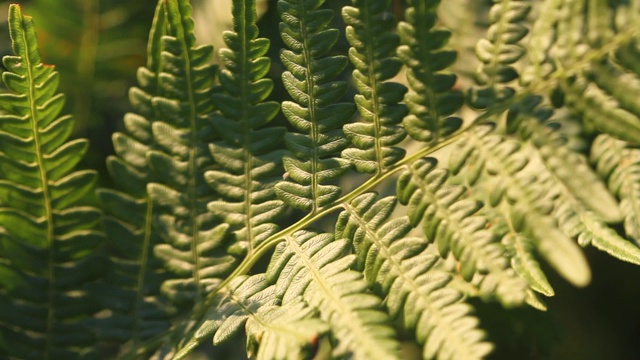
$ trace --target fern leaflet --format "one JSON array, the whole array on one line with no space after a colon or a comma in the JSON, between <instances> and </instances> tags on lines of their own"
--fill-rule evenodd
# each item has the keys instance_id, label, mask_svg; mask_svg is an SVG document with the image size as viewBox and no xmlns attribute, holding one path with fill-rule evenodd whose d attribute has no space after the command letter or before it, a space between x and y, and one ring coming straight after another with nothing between
<instances>
[{"instance_id":1,"label":"fern leaflet","mask_svg":"<svg viewBox=\"0 0 640 360\"><path fill-rule=\"evenodd\" d=\"M0 303L0 332L3 341L12 345L2 347L2 357L32 359L78 358L96 356L95 339L87 321L101 308L84 287L101 276L105 263L100 253L104 235L95 229L101 215L99 209L83 205L83 199L93 187L96 177L94 171L72 171L88 148L87 140L66 141L73 127L73 119L68 116L58 116L64 104L63 94L56 94L59 78L52 66L44 65L41 61L33 23L30 17L23 16L19 5L11 5L9 11L9 26L14 55L4 57L4 64L8 71L3 73L3 81L11 92L0 95L0 108L4 112L0 117L0 244L2 251L0 262Z\"/></svg>"}]
</instances>

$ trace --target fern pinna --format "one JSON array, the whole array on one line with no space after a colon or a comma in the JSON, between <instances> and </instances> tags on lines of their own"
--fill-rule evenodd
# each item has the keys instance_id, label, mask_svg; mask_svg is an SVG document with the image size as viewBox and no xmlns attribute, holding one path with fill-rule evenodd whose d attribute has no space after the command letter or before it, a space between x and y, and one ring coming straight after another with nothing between
<instances>
[{"instance_id":1,"label":"fern pinna","mask_svg":"<svg viewBox=\"0 0 640 360\"><path fill-rule=\"evenodd\" d=\"M5 57L7 93L0 95L0 269L0 356L10 358L98 358L104 348L115 348L120 358L186 359L203 344L235 343L244 331L248 357L260 359L477 359L504 354L504 340L493 334L482 303L495 303L503 314L514 314L514 308L547 309L544 299L556 293L548 267L577 287L589 284L592 274L582 247L592 246L626 262L640 265L640 111L636 99L640 84L640 1L606 2L580 0L494 0L476 22L487 26L475 48L476 73L457 71L456 60L465 53L450 48L451 31L443 27L453 5L435 0L396 2L389 0L284 0L274 1L282 43L260 36L255 0L232 0L233 29L224 33L226 48L219 51L220 66L213 65L213 47L197 44L189 0L158 0L149 40L147 64L138 70L138 85L128 92L132 111L124 117L124 129L112 136L115 152L106 162L116 187L96 190L104 214L89 205L94 172L72 170L88 146L84 140L66 141L73 123L69 117L58 117L64 98L55 94L58 78L52 67L42 66L31 21L13 4L9 18L14 55Z\"/></svg>"},{"instance_id":2,"label":"fern pinna","mask_svg":"<svg viewBox=\"0 0 640 360\"><path fill-rule=\"evenodd\" d=\"M102 213L96 208L88 205L85 197L92 191L96 177L94 170L73 170L88 148L88 142L82 139L67 141L73 127L71 116L59 116L64 103L64 95L56 94L59 78L53 67L42 63L32 20L22 15L20 6L12 5L9 11L9 25L14 55L4 57L4 64L8 70L3 73L3 80L10 92L0 95L1 116L0 123L0 228L2 274L0 282L2 358L43 359L97 357L96 338L90 330L90 320L101 308L85 287L100 278L105 267L105 261L101 250L105 235L96 229Z\"/></svg>"}]
</instances>

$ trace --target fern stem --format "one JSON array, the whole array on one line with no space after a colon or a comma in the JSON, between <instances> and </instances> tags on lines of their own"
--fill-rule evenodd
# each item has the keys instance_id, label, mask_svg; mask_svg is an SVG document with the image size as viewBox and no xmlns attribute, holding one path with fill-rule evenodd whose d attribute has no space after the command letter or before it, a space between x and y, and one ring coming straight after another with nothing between
<instances>
[{"instance_id":1,"label":"fern stem","mask_svg":"<svg viewBox=\"0 0 640 360\"><path fill-rule=\"evenodd\" d=\"M249 28L255 21L251 13L253 9L248 10L247 1L241 1L239 15L235 19L241 23L236 25L239 30L241 46L239 52L240 58L239 60L241 69L240 72L244 78L240 83L240 98L242 102L241 115L241 119L243 119L243 149L245 162L244 163L244 208L247 213L244 221L244 225L249 238L247 242L247 256L250 256L253 252L255 240L253 237L253 221L254 213L252 204L253 182L253 176L252 171L254 164L254 160L253 155L249 149L252 141L251 136L251 128L247 120L250 116L249 111L251 104L249 97L251 92L248 87L251 80L249 74L251 69L249 65L250 57L247 52L250 48L250 42L248 38L249 32ZM248 0L251 4L254 1Z\"/></svg>"}]
</instances>

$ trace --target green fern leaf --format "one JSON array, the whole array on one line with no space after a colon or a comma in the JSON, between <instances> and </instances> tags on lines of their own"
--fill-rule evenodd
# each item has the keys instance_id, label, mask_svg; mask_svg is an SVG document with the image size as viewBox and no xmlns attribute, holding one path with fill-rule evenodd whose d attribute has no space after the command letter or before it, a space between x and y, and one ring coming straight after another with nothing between
<instances>
[{"instance_id":1,"label":"green fern leaf","mask_svg":"<svg viewBox=\"0 0 640 360\"><path fill-rule=\"evenodd\" d=\"M460 142L457 150L451 158L452 167L456 173L465 164L472 166L471 177L467 176L466 180L472 184L477 183L484 171L488 176L483 184L488 194L488 204L496 208L502 203L507 211L505 218L517 219L515 231L523 231L536 240L536 249L557 271L569 281L578 286L585 286L590 280L590 271L584 255L573 241L559 229L554 218L549 215L553 208L547 200L550 195L547 189L538 178L523 170L531 161L532 154L522 147L520 143L503 137L494 131L495 126L487 125L466 133L467 137L464 142Z\"/></svg>"},{"instance_id":2,"label":"green fern leaf","mask_svg":"<svg viewBox=\"0 0 640 360\"><path fill-rule=\"evenodd\" d=\"M552 128L558 125L547 121L553 113L550 109L542 107L536 108L541 102L540 98L533 97L525 100L516 106L512 107L508 114L508 126L513 131L518 130L522 139L528 140L539 150L539 154L546 167L580 202L584 207L593 212L607 222L617 222L621 220L622 215L616 200L608 191L605 185L588 165L585 157L565 146L566 142L562 137L561 133Z\"/></svg>"},{"instance_id":3,"label":"green fern leaf","mask_svg":"<svg viewBox=\"0 0 640 360\"><path fill-rule=\"evenodd\" d=\"M572 110L581 115L583 119L602 131L620 139L636 143L640 143L640 120L637 115L632 113L625 109L618 106L618 101L607 93L595 83L590 82L583 78L578 78L573 81L569 81L562 86L565 102Z\"/></svg>"},{"instance_id":4,"label":"green fern leaf","mask_svg":"<svg viewBox=\"0 0 640 360\"><path fill-rule=\"evenodd\" d=\"M337 199L341 192L339 186L327 184L346 172L351 165L349 161L336 156L348 145L341 128L352 116L355 110L353 104L337 102L347 90L347 83L340 81L332 81L346 66L347 58L343 56L325 56L331 49L338 37L338 30L327 27L334 13L327 9L318 9L325 0L304 1L300 0L279 0L278 7L282 21L280 27L283 40L289 49L281 51L281 59L287 70L282 76L285 87L294 101L286 101L282 103L282 111L297 132L285 134L285 143L294 155L283 158L286 173L291 181L282 181L276 185L276 193L288 205L308 211L315 211Z\"/></svg>"},{"instance_id":5,"label":"green fern leaf","mask_svg":"<svg viewBox=\"0 0 640 360\"><path fill-rule=\"evenodd\" d=\"M187 344L175 355L174 359L184 359L197 345L213 336L214 346L229 340L245 324L248 337L247 342L247 352L250 357L260 359L310 359L320 338L328 329L327 324L316 318L314 312L299 299L282 306L278 305L273 286L269 286L263 274L249 277L245 276L237 277L216 295L215 306L207 313L191 341Z\"/></svg>"},{"instance_id":6,"label":"green fern leaf","mask_svg":"<svg viewBox=\"0 0 640 360\"><path fill-rule=\"evenodd\" d=\"M30 17L23 16L19 5L10 5L9 10L9 27L14 55L3 57L4 64L8 71L3 73L3 81L11 92L0 94L0 139L0 245L2 249L0 260L0 336L3 340L0 355L7 358L40 359L95 357L98 353L92 345L96 340L90 328L89 319L101 308L85 287L100 276L106 264L100 253L104 235L96 229L102 214L93 207L83 205L85 197L93 188L96 176L94 171L72 171L87 149L87 140L66 141L74 124L71 117L59 115L64 103L63 95L57 94L58 76L53 67L42 64L33 23Z\"/></svg>"},{"instance_id":7,"label":"green fern leaf","mask_svg":"<svg viewBox=\"0 0 640 360\"><path fill-rule=\"evenodd\" d=\"M205 179L220 194L222 199L208 203L208 209L226 223L231 224L237 241L251 253L253 248L263 240L277 232L279 228L274 223L286 207L276 196L273 186L283 172L281 159L285 152L281 149L285 128L271 127L255 129L269 123L279 111L279 103L262 101L268 97L273 85L272 80L261 78L269 71L270 59L264 56L269 46L269 40L258 37L255 4L244 1L233 1L234 32L225 32L225 40L229 49L220 50L221 61L227 67L220 72L220 81L225 92L213 94L212 101L220 110L222 116L214 116L213 127L224 140L211 145L211 154L221 169L205 172Z\"/></svg>"},{"instance_id":8,"label":"green fern leaf","mask_svg":"<svg viewBox=\"0 0 640 360\"><path fill-rule=\"evenodd\" d=\"M500 0L494 2L489 15L491 23L486 38L479 41L476 46L476 54L481 63L476 80L479 87L472 90L469 94L470 103L475 107L483 109L497 102L503 101L512 97L516 91L509 84L519 77L518 72L514 66L525 54L526 50L519 42L528 34L528 30L523 24L531 9L530 0Z\"/></svg>"},{"instance_id":9,"label":"green fern leaf","mask_svg":"<svg viewBox=\"0 0 640 360\"><path fill-rule=\"evenodd\" d=\"M476 201L464 197L466 189L461 186L447 184L448 173L444 170L435 169L436 163L435 159L428 158L417 162L408 170L402 173L398 181L398 194L400 202L407 205L411 224L415 226L422 223L426 237L436 243L441 256L445 257L450 251L461 264L461 274L465 280L471 281L477 272L487 274L480 287L483 297L495 296L506 306L514 306L522 304L525 300L526 283L513 272L503 255L504 249L492 231L486 230L490 222L478 213L482 205Z\"/></svg>"},{"instance_id":10,"label":"green fern leaf","mask_svg":"<svg viewBox=\"0 0 640 360\"><path fill-rule=\"evenodd\" d=\"M532 289L546 296L553 296L555 292L549 283L537 260L534 255L534 243L527 237L519 233L509 233L502 238L502 242L505 247L510 253L511 265L515 272L529 283Z\"/></svg>"},{"instance_id":11,"label":"green fern leaf","mask_svg":"<svg viewBox=\"0 0 640 360\"><path fill-rule=\"evenodd\" d=\"M345 135L354 146L343 151L342 156L352 161L358 172L381 174L383 170L404 157L405 150L395 146L405 138L406 134L404 130L399 124L407 112L406 106L399 103L406 90L403 85L393 82L385 81L397 75L402 64L394 55L399 42L398 36L391 32L395 22L394 16L388 9L391 1L361 1L353 0L354 7L347 6L343 8L342 14L347 26L347 39L352 47L349 54L351 62L356 68L353 73L353 78L360 94L354 97L363 121L344 125Z\"/></svg>"},{"instance_id":12,"label":"green fern leaf","mask_svg":"<svg viewBox=\"0 0 640 360\"><path fill-rule=\"evenodd\" d=\"M592 159L596 164L598 172L604 179L608 179L608 184L613 194L617 195L620 199L620 207L625 215L624 220L624 228L627 236L634 240L636 244L640 244L640 150L630 146L628 143L618 140L606 135L599 135L594 142L591 155Z\"/></svg>"},{"instance_id":13,"label":"green fern leaf","mask_svg":"<svg viewBox=\"0 0 640 360\"><path fill-rule=\"evenodd\" d=\"M623 217L616 200L589 166L582 155L570 149L558 131L551 130L558 125L544 121L553 114L550 110L543 107L535 109L540 102L540 98L531 98L519 104L517 108L512 108L508 115L509 127L518 127L521 137L529 140L539 151L540 158L549 172L546 178L541 171L537 181L557 198L549 200L555 203L553 213L559 221L559 225L567 235L578 240L582 246L592 245L622 260L637 263L640 259L640 250L622 238L612 229L608 228L605 222L619 222Z\"/></svg>"},{"instance_id":14,"label":"green fern leaf","mask_svg":"<svg viewBox=\"0 0 640 360\"><path fill-rule=\"evenodd\" d=\"M207 287L213 286L231 270L235 263L235 258L225 252L224 246L227 238L228 224L218 225L206 205L217 198L204 179L205 169L215 166L208 145L212 138L210 119L214 109L209 99L212 94L215 67L208 62L214 52L211 46L195 46L194 25L191 16L192 9L187 0L170 0L165 2L167 17L167 36L162 37L162 71L158 75L161 96L152 98L153 108L158 117L150 126L155 147L145 152L154 181L147 185L149 196L158 210L154 212L154 227L160 235L163 243L155 246L154 254L163 260L171 274L172 279L165 281L162 286L163 293L176 303L192 302L199 304Z\"/></svg>"},{"instance_id":15,"label":"green fern leaf","mask_svg":"<svg viewBox=\"0 0 640 360\"><path fill-rule=\"evenodd\" d=\"M423 345L423 358L428 359L436 358L479 359L491 351L492 345L483 341L484 334L477 326L478 320L471 315L472 307L463 302L463 295L457 290L448 286L452 275L433 269L438 257L430 253L426 248L428 243L419 238L407 237L411 227L406 216L389 220L397 200L390 197L376 201L377 195L373 193L366 193L353 200L340 215L336 227L336 236L351 239L356 249L358 268L363 270L365 277L379 295L387 297L385 303L392 318L401 319L405 328L414 331L418 342Z\"/></svg>"},{"instance_id":16,"label":"green fern leaf","mask_svg":"<svg viewBox=\"0 0 640 360\"><path fill-rule=\"evenodd\" d=\"M437 20L436 11L440 0L411 0L405 14L406 22L399 22L398 29L403 45L398 48L399 55L407 67L407 79L411 92L405 96L405 101L409 109L410 114L404 119L403 123L410 136L418 141L429 142L437 142L439 138L447 136L460 128L462 121L458 116L448 116L458 111L463 104L463 95L458 91L452 90L457 80L456 76L443 71L454 63L457 52L449 50L442 50L452 34L447 30L434 28Z\"/></svg>"},{"instance_id":17,"label":"green fern leaf","mask_svg":"<svg viewBox=\"0 0 640 360\"><path fill-rule=\"evenodd\" d=\"M322 335L328 331L328 327L326 323L316 318L311 318L313 310L301 301L295 301L282 306L264 306L259 309L256 317L250 318L247 323L247 332L250 336L248 354L250 358L254 353L257 360L280 359L287 360L310 359L315 358Z\"/></svg>"},{"instance_id":18,"label":"green fern leaf","mask_svg":"<svg viewBox=\"0 0 640 360\"><path fill-rule=\"evenodd\" d=\"M329 324L337 345L332 356L359 359L399 359L399 345L395 337L395 333L385 312L381 311L381 300L367 291L367 285L361 273L349 269L355 257L348 254L350 244L345 240L335 240L332 234L303 231L299 231L277 246L266 273L268 281L274 281L276 294L284 306L300 297L313 308L318 310L321 318Z\"/></svg>"}]
</instances>

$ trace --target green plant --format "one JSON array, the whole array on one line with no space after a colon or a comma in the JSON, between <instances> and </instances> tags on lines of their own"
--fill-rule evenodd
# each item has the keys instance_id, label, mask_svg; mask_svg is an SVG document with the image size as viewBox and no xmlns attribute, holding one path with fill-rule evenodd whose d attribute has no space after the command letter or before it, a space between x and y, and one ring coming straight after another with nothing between
<instances>
[{"instance_id":1,"label":"green plant","mask_svg":"<svg viewBox=\"0 0 640 360\"><path fill-rule=\"evenodd\" d=\"M14 55L5 57L3 79L10 92L0 95L0 349L2 358L41 359L98 358L115 345L121 358L185 358L202 342L224 343L245 327L247 355L261 359L336 358L373 359L415 358L473 359L486 357L494 349L474 312L474 303L497 303L506 309L528 307L546 310L542 297L555 295L540 262L545 262L571 284L586 287L592 275L581 247L592 246L625 261L640 265L640 196L640 109L636 103L640 87L640 1L548 0L544 2L497 0L490 6L488 30L474 47L479 63L474 86L466 87L467 74L454 68L457 52L447 47L451 33L438 23L439 0L411 0L404 4L404 20L397 23L388 1L356 0L342 9L349 54L332 51L341 34L323 0L279 0L282 78L289 100L269 101L274 84L270 77L269 39L259 38L254 0L233 0L234 30L224 34L227 49L220 50L221 67L212 64L213 47L196 43L188 0L159 0L149 39L147 64L137 72L139 85L129 92L132 111L124 117L124 131L113 135L115 154L106 161L117 188L96 190L101 211L91 205L95 172L73 169L88 148L85 140L67 140L74 123L69 116L58 116L65 100L57 91L58 74L40 60L33 22L14 4L9 9L9 25ZM351 80L340 76L352 65Z\"/></svg>"}]
</instances>

